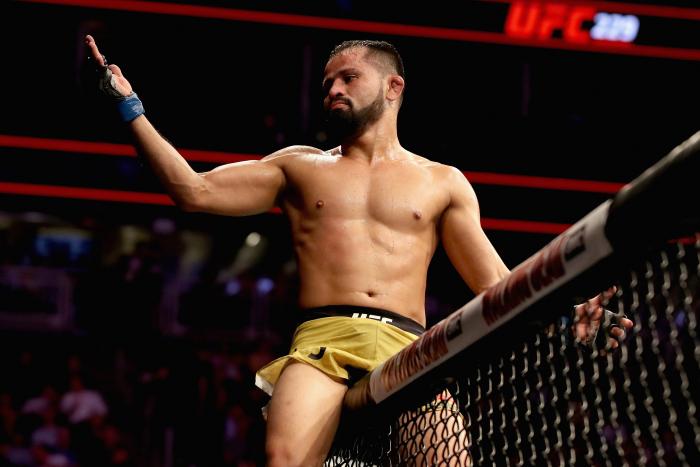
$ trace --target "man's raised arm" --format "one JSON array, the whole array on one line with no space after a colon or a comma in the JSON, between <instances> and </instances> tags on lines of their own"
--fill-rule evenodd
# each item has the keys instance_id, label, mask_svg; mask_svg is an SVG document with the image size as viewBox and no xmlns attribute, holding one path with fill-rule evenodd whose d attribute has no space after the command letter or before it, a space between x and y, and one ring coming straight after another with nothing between
<instances>
[{"instance_id":1,"label":"man's raised arm","mask_svg":"<svg viewBox=\"0 0 700 467\"><path fill-rule=\"evenodd\" d=\"M90 58L95 65L100 91L115 102L123 121L129 125L137 152L146 159L176 204L185 210L237 216L261 213L273 208L285 184L285 176L277 160L282 156L296 152L295 147L284 149L258 161L249 161L224 165L205 173L197 173L170 143L162 137L145 116L143 106L118 66L106 63L105 58L99 51L93 38L87 35L85 41Z\"/></svg>"}]
</instances>

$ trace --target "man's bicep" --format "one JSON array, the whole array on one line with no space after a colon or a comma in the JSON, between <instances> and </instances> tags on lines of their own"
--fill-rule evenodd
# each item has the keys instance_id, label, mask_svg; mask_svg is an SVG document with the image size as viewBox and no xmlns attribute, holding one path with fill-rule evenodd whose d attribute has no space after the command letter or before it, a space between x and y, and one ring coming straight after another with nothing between
<instances>
[{"instance_id":1,"label":"man's bicep","mask_svg":"<svg viewBox=\"0 0 700 467\"><path fill-rule=\"evenodd\" d=\"M481 226L478 202L475 194L469 183L460 175L461 179L453 180L451 187L451 199L450 204L442 216L440 229L443 245L452 263L464 280L475 293L479 293L497 282L508 274L509 270L503 262L483 230Z\"/></svg>"},{"instance_id":2,"label":"man's bicep","mask_svg":"<svg viewBox=\"0 0 700 467\"><path fill-rule=\"evenodd\" d=\"M281 166L273 160L254 160L223 165L200 175L203 181L200 192L196 194L197 203L193 210L211 213L238 216L257 214L268 211L276 205L277 200L285 185L285 177Z\"/></svg>"}]
</instances>

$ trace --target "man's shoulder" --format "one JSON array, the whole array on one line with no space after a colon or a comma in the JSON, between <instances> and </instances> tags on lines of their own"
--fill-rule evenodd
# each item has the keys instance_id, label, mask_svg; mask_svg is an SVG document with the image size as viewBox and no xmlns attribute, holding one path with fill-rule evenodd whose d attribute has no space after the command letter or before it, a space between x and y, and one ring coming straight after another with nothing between
<instances>
[{"instance_id":1,"label":"man's shoulder","mask_svg":"<svg viewBox=\"0 0 700 467\"><path fill-rule=\"evenodd\" d=\"M434 186L445 191L452 200L462 200L471 203L476 201L476 195L469 181L463 171L453 166L431 160L412 153L414 163L424 168L424 170L429 171Z\"/></svg>"},{"instance_id":2,"label":"man's shoulder","mask_svg":"<svg viewBox=\"0 0 700 467\"><path fill-rule=\"evenodd\" d=\"M307 158L324 157L329 157L334 156L333 150L325 151L315 147L303 145L293 145L281 149L269 155L262 158L263 161L286 162L290 160L295 160Z\"/></svg>"},{"instance_id":3,"label":"man's shoulder","mask_svg":"<svg viewBox=\"0 0 700 467\"><path fill-rule=\"evenodd\" d=\"M417 165L431 172L431 173L438 181L459 181L460 179L464 179L464 175L462 171L452 166L428 159L426 157L411 153L412 161Z\"/></svg>"}]
</instances>

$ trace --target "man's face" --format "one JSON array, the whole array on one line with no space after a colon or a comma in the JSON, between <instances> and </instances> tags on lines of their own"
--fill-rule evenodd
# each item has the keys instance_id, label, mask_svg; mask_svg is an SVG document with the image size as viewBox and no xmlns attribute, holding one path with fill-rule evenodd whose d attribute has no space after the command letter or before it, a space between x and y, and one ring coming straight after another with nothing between
<instances>
[{"instance_id":1,"label":"man's face","mask_svg":"<svg viewBox=\"0 0 700 467\"><path fill-rule=\"evenodd\" d=\"M374 64L363 58L367 50L360 48L355 48L347 50L332 58L326 66L323 83L324 99L323 104L329 132L335 137L342 139L360 134L367 127L378 120L385 110L385 99L382 79L382 75Z\"/></svg>"}]
</instances>

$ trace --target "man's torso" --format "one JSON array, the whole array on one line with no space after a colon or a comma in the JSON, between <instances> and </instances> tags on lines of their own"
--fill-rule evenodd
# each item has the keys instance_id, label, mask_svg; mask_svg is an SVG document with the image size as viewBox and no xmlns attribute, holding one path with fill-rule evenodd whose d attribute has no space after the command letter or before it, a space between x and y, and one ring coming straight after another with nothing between
<instances>
[{"instance_id":1,"label":"man's torso","mask_svg":"<svg viewBox=\"0 0 700 467\"><path fill-rule=\"evenodd\" d=\"M443 182L446 167L407 152L399 159L367 162L309 148L276 161L285 173L286 186L279 202L290 220L301 280L300 307L306 308L338 304L358 305L390 310L425 324L424 300L427 270L438 240L438 223L450 200L449 191Z\"/></svg>"}]
</instances>

